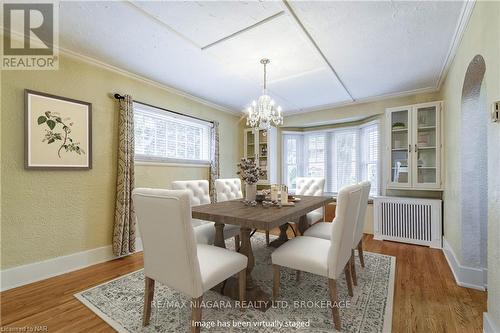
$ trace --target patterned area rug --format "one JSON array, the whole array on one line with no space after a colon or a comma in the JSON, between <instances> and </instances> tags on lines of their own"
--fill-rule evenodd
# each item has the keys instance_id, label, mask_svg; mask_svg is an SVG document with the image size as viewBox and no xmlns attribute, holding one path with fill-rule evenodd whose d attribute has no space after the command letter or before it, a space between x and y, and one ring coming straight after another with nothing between
<instances>
[{"instance_id":1,"label":"patterned area rug","mask_svg":"<svg viewBox=\"0 0 500 333\"><path fill-rule=\"evenodd\" d=\"M296 331L321 332L334 332L331 311L328 305L328 290L326 278L303 272L300 282L296 282L294 270L282 269L280 303L264 312L251 307L243 311L237 307L234 301L211 290L204 294L203 323L202 332L262 332L269 333L277 331L287 332ZM183 295L157 282L150 325L146 328L142 327L142 317L144 285L143 269L126 275L74 295L78 299L119 332L188 332L190 320L190 298ZM356 266L358 285L354 290L354 297L348 297L345 276L341 275L337 282L340 311L343 332L391 332L395 267L395 257L365 252L365 269L361 268L356 255ZM253 271L254 281L260 285L265 292L272 293L272 278L271 255L273 248L266 247L264 237L256 233L252 239L256 265ZM232 242L227 242L229 249Z\"/></svg>"}]
</instances>

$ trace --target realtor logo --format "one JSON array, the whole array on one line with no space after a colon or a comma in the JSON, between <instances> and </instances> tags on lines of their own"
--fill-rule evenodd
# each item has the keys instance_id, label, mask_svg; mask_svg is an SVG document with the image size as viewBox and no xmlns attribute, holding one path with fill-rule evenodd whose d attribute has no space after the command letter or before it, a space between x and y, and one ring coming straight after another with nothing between
<instances>
[{"instance_id":1,"label":"realtor logo","mask_svg":"<svg viewBox=\"0 0 500 333\"><path fill-rule=\"evenodd\" d=\"M57 55L58 49L57 17L56 13L57 7L54 3L17 3L4 3L2 7L3 12L2 16L3 20L3 47L1 67L4 70L50 70L58 68L58 59Z\"/></svg>"}]
</instances>

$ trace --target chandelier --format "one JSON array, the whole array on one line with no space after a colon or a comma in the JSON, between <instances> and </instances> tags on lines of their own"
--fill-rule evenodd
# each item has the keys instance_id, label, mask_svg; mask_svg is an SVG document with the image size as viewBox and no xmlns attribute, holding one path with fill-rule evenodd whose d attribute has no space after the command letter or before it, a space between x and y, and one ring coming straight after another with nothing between
<instances>
[{"instance_id":1,"label":"chandelier","mask_svg":"<svg viewBox=\"0 0 500 333\"><path fill-rule=\"evenodd\" d=\"M283 124L283 119L281 111L281 107L276 105L274 100L267 94L267 78L266 65L270 63L270 59L263 59L259 62L264 65L264 79L263 92L256 102L255 99L247 109L248 113L246 125L252 127L256 131L260 129L269 130L272 126L276 127Z\"/></svg>"}]
</instances>

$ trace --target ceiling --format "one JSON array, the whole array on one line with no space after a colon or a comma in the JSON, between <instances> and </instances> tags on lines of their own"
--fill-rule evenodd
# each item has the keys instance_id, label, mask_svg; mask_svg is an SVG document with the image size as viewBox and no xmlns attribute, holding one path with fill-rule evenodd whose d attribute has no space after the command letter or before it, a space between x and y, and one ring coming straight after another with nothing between
<instances>
[{"instance_id":1,"label":"ceiling","mask_svg":"<svg viewBox=\"0 0 500 333\"><path fill-rule=\"evenodd\" d=\"M262 65L258 62L262 58L272 59L268 69L269 92L287 113L305 112L333 106L396 95L437 90L451 59L464 23L466 2L430 1L371 1L361 2L317 1L259 2L195 1L183 2L179 1L71 2L60 2L60 48L88 57L182 91L238 113L260 94L262 89Z\"/></svg>"}]
</instances>

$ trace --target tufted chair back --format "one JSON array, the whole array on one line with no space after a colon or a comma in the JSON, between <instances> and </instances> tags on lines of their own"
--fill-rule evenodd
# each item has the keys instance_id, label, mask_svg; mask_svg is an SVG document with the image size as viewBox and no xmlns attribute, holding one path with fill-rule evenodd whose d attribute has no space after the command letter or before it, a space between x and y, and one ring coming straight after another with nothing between
<instances>
[{"instance_id":1,"label":"tufted chair back","mask_svg":"<svg viewBox=\"0 0 500 333\"><path fill-rule=\"evenodd\" d=\"M358 184L362 189L360 206L356 225L353 237L353 248L355 250L363 235L363 232L365 221L366 212L368 204L368 201L371 185L370 181L365 181Z\"/></svg>"},{"instance_id":2,"label":"tufted chair back","mask_svg":"<svg viewBox=\"0 0 500 333\"><path fill-rule=\"evenodd\" d=\"M243 197L241 186L241 180L238 178L231 178L229 179L219 179L215 180L215 184L217 196L217 201L220 202L231 200L239 199Z\"/></svg>"},{"instance_id":3,"label":"tufted chair back","mask_svg":"<svg viewBox=\"0 0 500 333\"><path fill-rule=\"evenodd\" d=\"M343 271L346 264L351 257L352 241L352 237L357 222L361 198L362 192L362 186L357 184L344 187L339 191L337 199L337 204L335 222L332 223L331 238L331 242L328 260L328 270L329 278L336 279Z\"/></svg>"},{"instance_id":4,"label":"tufted chair back","mask_svg":"<svg viewBox=\"0 0 500 333\"><path fill-rule=\"evenodd\" d=\"M172 190L188 190L189 192L192 207L211 203L209 191L209 182L206 180L191 180L187 181L176 181L172 182Z\"/></svg>"},{"instance_id":5,"label":"tufted chair back","mask_svg":"<svg viewBox=\"0 0 500 333\"><path fill-rule=\"evenodd\" d=\"M324 195L325 178L319 177L296 177L296 195L322 196ZM320 208L314 211L324 216L324 208Z\"/></svg>"},{"instance_id":6,"label":"tufted chair back","mask_svg":"<svg viewBox=\"0 0 500 333\"><path fill-rule=\"evenodd\" d=\"M196 241L191 220L191 212L190 197L186 191L140 188L133 190L132 196L136 213L138 225L140 229L144 251L144 271L146 276L193 297L199 297L203 293Z\"/></svg>"},{"instance_id":7,"label":"tufted chair back","mask_svg":"<svg viewBox=\"0 0 500 333\"><path fill-rule=\"evenodd\" d=\"M296 195L322 196L324 192L325 178L319 177L296 177Z\"/></svg>"}]
</instances>

